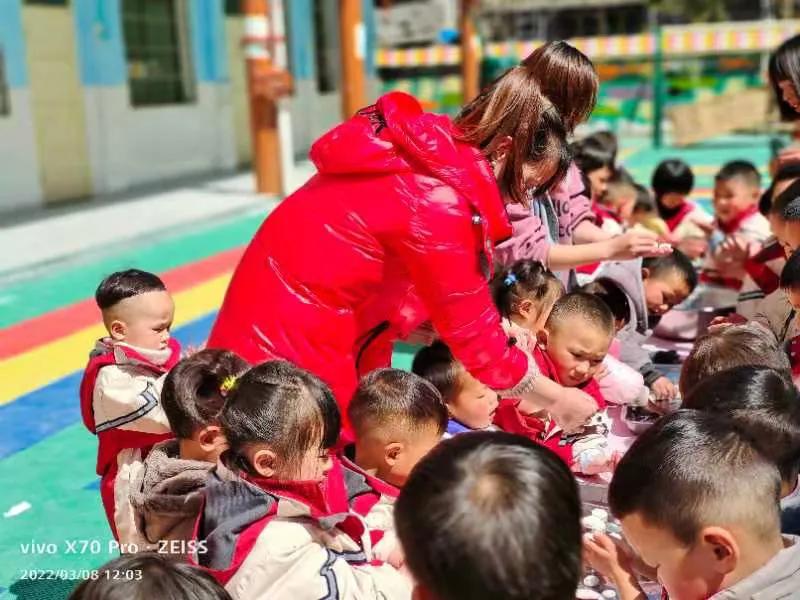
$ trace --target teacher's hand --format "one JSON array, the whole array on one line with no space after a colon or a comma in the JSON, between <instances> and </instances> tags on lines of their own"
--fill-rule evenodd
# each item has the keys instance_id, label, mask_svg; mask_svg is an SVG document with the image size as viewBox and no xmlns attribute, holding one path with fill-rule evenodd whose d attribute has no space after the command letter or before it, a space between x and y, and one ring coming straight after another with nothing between
<instances>
[{"instance_id":1,"label":"teacher's hand","mask_svg":"<svg viewBox=\"0 0 800 600\"><path fill-rule=\"evenodd\" d=\"M654 257L665 256L671 254L673 250L672 246L667 243L659 243L657 234L649 231L635 230L631 230L607 241L610 245L609 260L628 260L641 257Z\"/></svg>"},{"instance_id":2,"label":"teacher's hand","mask_svg":"<svg viewBox=\"0 0 800 600\"><path fill-rule=\"evenodd\" d=\"M598 411L597 403L593 398L584 392L576 388L563 388L563 393L558 401L549 406L547 409L558 426L568 433L575 431L585 424L588 419Z\"/></svg>"}]
</instances>

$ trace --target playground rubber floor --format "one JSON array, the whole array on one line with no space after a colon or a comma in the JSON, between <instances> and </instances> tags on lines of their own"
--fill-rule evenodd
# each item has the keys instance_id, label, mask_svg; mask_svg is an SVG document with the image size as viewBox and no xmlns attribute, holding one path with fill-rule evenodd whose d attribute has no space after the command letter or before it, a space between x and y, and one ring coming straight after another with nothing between
<instances>
[{"instance_id":1,"label":"playground rubber floor","mask_svg":"<svg viewBox=\"0 0 800 600\"><path fill-rule=\"evenodd\" d=\"M62 599L95 568L118 555L102 511L95 469L96 441L81 424L77 389L93 341L102 334L102 326L91 296L102 276L120 268L138 267L161 274L177 300L174 334L184 346L201 344L206 338L230 276L244 248L264 216L251 214L177 234L100 257L84 256L77 263L0 286L0 514L0 599ZM765 137L743 136L720 139L689 149L652 149L634 144L624 146L619 158L638 180L646 184L655 165L663 158L677 156L689 161L697 175L696 199L705 203L709 197L715 171L727 160L742 158L753 161L765 173L770 151ZM401 346L395 356L395 366L409 367L410 353Z\"/></svg>"}]
</instances>

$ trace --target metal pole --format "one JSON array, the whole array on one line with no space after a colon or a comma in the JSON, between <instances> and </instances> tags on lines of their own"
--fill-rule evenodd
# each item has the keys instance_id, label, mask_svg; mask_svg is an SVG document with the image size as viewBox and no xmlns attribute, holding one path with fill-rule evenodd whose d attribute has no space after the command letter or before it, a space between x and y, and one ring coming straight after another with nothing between
<instances>
[{"instance_id":1,"label":"metal pole","mask_svg":"<svg viewBox=\"0 0 800 600\"><path fill-rule=\"evenodd\" d=\"M462 102L465 104L477 96L480 90L479 75L479 69L480 61L478 53L478 38L473 19L474 0L461 0L460 23L461 57L462 62L461 66L463 90Z\"/></svg>"},{"instance_id":2,"label":"metal pole","mask_svg":"<svg viewBox=\"0 0 800 600\"><path fill-rule=\"evenodd\" d=\"M245 33L242 41L246 60L253 155L253 165L256 181L256 189L258 193L279 195L283 193L283 183L281 173L281 158L276 101L259 92L264 75L273 70L268 48L268 44L270 32L267 0L242 0L245 17Z\"/></svg>"},{"instance_id":3,"label":"metal pole","mask_svg":"<svg viewBox=\"0 0 800 600\"><path fill-rule=\"evenodd\" d=\"M366 32L363 20L361 0L340 0L339 7L342 72L342 102L343 118L348 118L366 105L365 61L366 49Z\"/></svg>"},{"instance_id":4,"label":"metal pole","mask_svg":"<svg viewBox=\"0 0 800 600\"><path fill-rule=\"evenodd\" d=\"M660 148L663 142L662 133L663 106L664 98L663 45L663 38L661 26L658 19L658 15L654 10L654 23L652 28L654 41L654 52L653 87L652 91L653 95L653 105L652 142L654 148Z\"/></svg>"}]
</instances>

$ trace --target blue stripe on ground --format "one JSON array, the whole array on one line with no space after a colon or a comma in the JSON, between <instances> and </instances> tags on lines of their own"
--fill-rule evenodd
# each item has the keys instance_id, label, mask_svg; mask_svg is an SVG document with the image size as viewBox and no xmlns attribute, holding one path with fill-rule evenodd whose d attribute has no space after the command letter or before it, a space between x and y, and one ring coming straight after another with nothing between
<instances>
[{"instance_id":1,"label":"blue stripe on ground","mask_svg":"<svg viewBox=\"0 0 800 600\"><path fill-rule=\"evenodd\" d=\"M0 423L9 424L0 440L0 459L25 449L81 420L78 391L83 371L78 371L22 396L11 402L0 407ZM216 315L215 311L205 316L197 319L177 328L173 332L184 348L191 346L198 346L205 342ZM87 346L87 357L91 348Z\"/></svg>"}]
</instances>

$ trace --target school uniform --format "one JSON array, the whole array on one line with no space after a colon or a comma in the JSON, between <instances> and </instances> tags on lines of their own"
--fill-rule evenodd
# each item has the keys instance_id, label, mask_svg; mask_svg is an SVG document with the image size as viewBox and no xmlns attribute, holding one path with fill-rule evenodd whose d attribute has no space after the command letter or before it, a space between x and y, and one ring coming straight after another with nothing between
<instances>
[{"instance_id":1,"label":"school uniform","mask_svg":"<svg viewBox=\"0 0 800 600\"><path fill-rule=\"evenodd\" d=\"M83 422L87 429L98 437L97 473L101 478L100 491L105 512L115 538L122 543L136 543L140 540L137 535L130 500L131 487L151 447L157 443L173 437L160 401L164 375L180 360L180 344L172 337L164 350L147 350L105 338L98 341L91 354L80 385L80 399Z\"/></svg>"},{"instance_id":2,"label":"school uniform","mask_svg":"<svg viewBox=\"0 0 800 600\"><path fill-rule=\"evenodd\" d=\"M745 268L746 274L741 287L737 301L736 312L749 320L754 318L756 314L760 312L761 306L768 296L779 289L780 274L786 262L785 253L782 246L773 238L767 242L762 250L745 262Z\"/></svg>"},{"instance_id":3,"label":"school uniform","mask_svg":"<svg viewBox=\"0 0 800 600\"><path fill-rule=\"evenodd\" d=\"M412 582L376 555L376 548L385 536L393 532L391 519L396 489L366 474L349 463L334 458L333 467L321 484L314 482L283 482L251 476L239 477L222 464L218 465L207 480L205 504L196 525L194 537L198 550L191 560L215 577L236 600L254 600L262 598L289 598L293 600L341 599L346 600L405 600L411 597Z\"/></svg>"},{"instance_id":4,"label":"school uniform","mask_svg":"<svg viewBox=\"0 0 800 600\"><path fill-rule=\"evenodd\" d=\"M704 210L692 202L687 201L676 211L668 217L663 219L670 234L674 239L681 240L692 238L706 238L705 233L698 223L705 224L709 224L713 221L713 217Z\"/></svg>"},{"instance_id":5,"label":"school uniform","mask_svg":"<svg viewBox=\"0 0 800 600\"><path fill-rule=\"evenodd\" d=\"M598 433L596 427L587 427L584 431L574 435L564 435L553 419L549 418L544 412L540 415L525 415L518 409L519 401L512 399L503 399L498 406L495 416L494 423L502 430L524 436L551 449L574 471L583 472L592 457L604 455L608 450L605 433ZM533 351L533 357L543 376L560 383L555 366L543 349L536 347ZM603 410L607 405L598 384L593 378L578 388L596 400L598 410Z\"/></svg>"}]
</instances>

